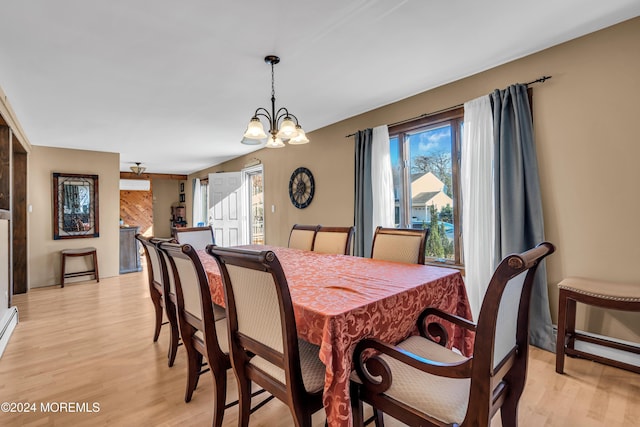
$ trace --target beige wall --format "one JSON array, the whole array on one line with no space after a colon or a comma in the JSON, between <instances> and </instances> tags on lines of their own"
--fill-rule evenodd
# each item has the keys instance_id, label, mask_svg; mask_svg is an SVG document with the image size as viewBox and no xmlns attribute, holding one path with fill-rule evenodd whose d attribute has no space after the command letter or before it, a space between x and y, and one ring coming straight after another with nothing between
<instances>
[{"instance_id":1,"label":"beige wall","mask_svg":"<svg viewBox=\"0 0 640 427\"><path fill-rule=\"evenodd\" d=\"M545 218L546 238L557 245L558 251L547 261L552 317L557 313L557 282L570 275L640 283L640 274L635 264L640 258L640 222L637 214L640 209L637 186L640 181L640 145L637 141L637 100L640 96L640 17L453 83L440 87L309 133L310 144L279 149L265 149L192 175L203 178L211 171L238 171L253 157L260 159L264 165L265 181L266 243L286 246L289 230L294 223L348 225L353 223L353 138L344 137L360 129L391 123L463 103L514 83L531 81L543 75L554 76L548 82L533 86L533 112ZM588 330L630 340L640 341L640 320L637 313L590 311L579 310L582 319L579 326ZM306 166L313 172L316 183L316 197L308 208L300 211L291 205L287 190L290 173L299 166ZM615 203L606 205L597 202L604 193Z\"/></svg>"},{"instance_id":2,"label":"beige wall","mask_svg":"<svg viewBox=\"0 0 640 427\"><path fill-rule=\"evenodd\" d=\"M79 150L63 149L38 146L32 146L29 163L28 204L32 206L32 211L29 215L29 266L30 288L59 284L60 264L59 251L66 248L75 248L93 246L97 248L100 277L107 277L119 275L119 154ZM100 237L58 240L53 240L53 215L52 172L90 174L97 174L99 185L99 229ZM82 259L73 259L74 263L82 263ZM87 280L89 277L85 277L78 280Z\"/></svg>"},{"instance_id":3,"label":"beige wall","mask_svg":"<svg viewBox=\"0 0 640 427\"><path fill-rule=\"evenodd\" d=\"M155 237L171 237L171 226L170 222L171 214L171 209L172 203L178 202L179 187L180 181L169 179L152 179L153 201L153 233Z\"/></svg>"}]
</instances>

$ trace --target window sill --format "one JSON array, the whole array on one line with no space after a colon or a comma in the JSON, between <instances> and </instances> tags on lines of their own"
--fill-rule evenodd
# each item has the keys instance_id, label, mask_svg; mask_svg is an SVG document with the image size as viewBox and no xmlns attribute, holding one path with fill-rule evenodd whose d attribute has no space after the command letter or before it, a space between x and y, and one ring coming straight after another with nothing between
<instances>
[{"instance_id":1,"label":"window sill","mask_svg":"<svg viewBox=\"0 0 640 427\"><path fill-rule=\"evenodd\" d=\"M433 260L425 260L425 265L440 267L449 268L459 270L463 277L464 275L465 277L465 270L464 265L461 265Z\"/></svg>"}]
</instances>

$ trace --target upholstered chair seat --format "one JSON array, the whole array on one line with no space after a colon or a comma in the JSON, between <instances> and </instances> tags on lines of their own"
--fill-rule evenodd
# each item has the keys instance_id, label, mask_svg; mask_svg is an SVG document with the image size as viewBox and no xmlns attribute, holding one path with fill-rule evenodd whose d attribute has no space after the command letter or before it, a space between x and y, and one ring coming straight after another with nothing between
<instances>
[{"instance_id":1,"label":"upholstered chair seat","mask_svg":"<svg viewBox=\"0 0 640 427\"><path fill-rule=\"evenodd\" d=\"M315 393L322 392L324 386L325 370L325 366L318 357L320 348L299 338L298 342L300 358L300 364L303 383L306 391L310 393ZM258 356L251 358L250 364L268 373L282 383L286 383L285 371L279 368L275 365Z\"/></svg>"},{"instance_id":2,"label":"upholstered chair seat","mask_svg":"<svg viewBox=\"0 0 640 427\"><path fill-rule=\"evenodd\" d=\"M390 388L386 391L386 395L446 423L459 424L464 420L468 404L470 379L460 379L450 378L434 375L418 370L391 357L381 355L382 359L388 364L393 377L393 381ZM451 363L466 361L466 357L419 336L414 336L400 343L397 347L422 358L438 362ZM424 393L424 390L437 390L437 393Z\"/></svg>"},{"instance_id":3,"label":"upholstered chair seat","mask_svg":"<svg viewBox=\"0 0 640 427\"><path fill-rule=\"evenodd\" d=\"M223 353L228 355L229 351L227 321L226 316L215 322L216 332L220 349ZM194 337L204 343L204 336L202 331L198 330L194 332Z\"/></svg>"}]
</instances>

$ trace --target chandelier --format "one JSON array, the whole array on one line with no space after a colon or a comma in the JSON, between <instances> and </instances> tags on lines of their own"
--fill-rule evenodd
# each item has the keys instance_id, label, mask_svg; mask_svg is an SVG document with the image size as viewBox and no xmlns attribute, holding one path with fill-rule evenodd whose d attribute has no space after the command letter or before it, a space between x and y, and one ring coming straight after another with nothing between
<instances>
[{"instance_id":1,"label":"chandelier","mask_svg":"<svg viewBox=\"0 0 640 427\"><path fill-rule=\"evenodd\" d=\"M142 163L138 162L135 162L136 166L131 166L130 168L132 172L139 176L146 170L146 167L141 167L140 164Z\"/></svg>"},{"instance_id":2,"label":"chandelier","mask_svg":"<svg viewBox=\"0 0 640 427\"><path fill-rule=\"evenodd\" d=\"M280 108L276 111L275 102L274 66L280 62L280 58L273 55L269 55L264 58L265 62L271 65L272 88L271 95L271 111L261 107L256 110L248 125L247 129L241 142L250 145L257 145L262 143L265 138L268 138L265 147L270 148L280 148L285 146L284 140L293 145L305 144L310 141L306 136L304 131L299 124L296 116L292 114L284 107ZM266 134L262 123L260 117L266 118L269 126L269 135Z\"/></svg>"}]
</instances>

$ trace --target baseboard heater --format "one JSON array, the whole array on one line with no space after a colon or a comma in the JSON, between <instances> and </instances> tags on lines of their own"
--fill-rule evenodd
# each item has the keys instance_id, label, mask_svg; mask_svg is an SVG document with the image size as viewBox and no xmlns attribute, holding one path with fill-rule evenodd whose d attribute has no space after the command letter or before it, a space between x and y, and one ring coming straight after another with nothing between
<instances>
[{"instance_id":1,"label":"baseboard heater","mask_svg":"<svg viewBox=\"0 0 640 427\"><path fill-rule=\"evenodd\" d=\"M0 327L0 357L2 357L4 351L8 344L10 338L14 330L18 323L18 312L17 307L11 307L5 314L1 320Z\"/></svg>"}]
</instances>

